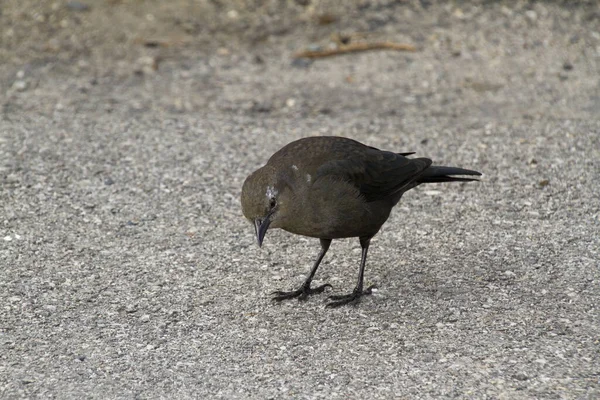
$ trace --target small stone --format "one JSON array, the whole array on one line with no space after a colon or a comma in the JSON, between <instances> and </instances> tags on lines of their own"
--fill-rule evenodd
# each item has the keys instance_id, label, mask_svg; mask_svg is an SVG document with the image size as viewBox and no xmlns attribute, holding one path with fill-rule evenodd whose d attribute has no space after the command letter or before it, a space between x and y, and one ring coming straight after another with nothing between
<instances>
[{"instance_id":1,"label":"small stone","mask_svg":"<svg viewBox=\"0 0 600 400\"><path fill-rule=\"evenodd\" d=\"M288 98L286 101L286 106L290 108L294 107L296 103L296 100L292 98Z\"/></svg>"},{"instance_id":2,"label":"small stone","mask_svg":"<svg viewBox=\"0 0 600 400\"><path fill-rule=\"evenodd\" d=\"M459 316L455 314L450 316L449 316L446 321L446 322L450 323L454 323L458 321L459 320Z\"/></svg>"},{"instance_id":3,"label":"small stone","mask_svg":"<svg viewBox=\"0 0 600 400\"><path fill-rule=\"evenodd\" d=\"M250 111L260 113L267 113L271 112L273 108L271 104L263 102L252 101L250 108Z\"/></svg>"},{"instance_id":4,"label":"small stone","mask_svg":"<svg viewBox=\"0 0 600 400\"><path fill-rule=\"evenodd\" d=\"M295 68L300 68L304 69L309 67L313 62L313 60L306 58L296 58L292 61L291 66Z\"/></svg>"},{"instance_id":5,"label":"small stone","mask_svg":"<svg viewBox=\"0 0 600 400\"><path fill-rule=\"evenodd\" d=\"M145 323L149 322L150 318L150 316L146 314L140 317L140 321L143 323Z\"/></svg>"},{"instance_id":6,"label":"small stone","mask_svg":"<svg viewBox=\"0 0 600 400\"><path fill-rule=\"evenodd\" d=\"M14 90L21 91L21 92L26 90L28 86L28 84L26 81L22 80L18 80L14 82L12 86Z\"/></svg>"},{"instance_id":7,"label":"small stone","mask_svg":"<svg viewBox=\"0 0 600 400\"><path fill-rule=\"evenodd\" d=\"M533 10L528 10L525 12L525 16L532 22L537 20L537 13Z\"/></svg>"},{"instance_id":8,"label":"small stone","mask_svg":"<svg viewBox=\"0 0 600 400\"><path fill-rule=\"evenodd\" d=\"M24 71L23 70L19 70L16 75L17 78L19 79L23 79L25 75Z\"/></svg>"},{"instance_id":9,"label":"small stone","mask_svg":"<svg viewBox=\"0 0 600 400\"><path fill-rule=\"evenodd\" d=\"M515 380L524 381L529 379L529 376L527 375L523 372L519 372L513 376Z\"/></svg>"},{"instance_id":10,"label":"small stone","mask_svg":"<svg viewBox=\"0 0 600 400\"><path fill-rule=\"evenodd\" d=\"M82 12L89 11L91 7L87 4L77 1L70 1L66 3L66 6L69 10L78 12Z\"/></svg>"},{"instance_id":11,"label":"small stone","mask_svg":"<svg viewBox=\"0 0 600 400\"><path fill-rule=\"evenodd\" d=\"M572 64L568 62L566 62L563 65L563 69L566 71L574 70L572 69L574 68Z\"/></svg>"},{"instance_id":12,"label":"small stone","mask_svg":"<svg viewBox=\"0 0 600 400\"><path fill-rule=\"evenodd\" d=\"M139 58L136 62L136 67L134 70L135 73L139 75L144 75L142 74L150 75L154 73L158 70L160 60L158 58L149 56L144 56Z\"/></svg>"},{"instance_id":13,"label":"small stone","mask_svg":"<svg viewBox=\"0 0 600 400\"><path fill-rule=\"evenodd\" d=\"M544 179L539 182L539 186L542 187L548 186L550 181L548 179Z\"/></svg>"},{"instance_id":14,"label":"small stone","mask_svg":"<svg viewBox=\"0 0 600 400\"><path fill-rule=\"evenodd\" d=\"M10 236L6 236L2 239L5 241L12 241L12 237Z\"/></svg>"},{"instance_id":15,"label":"small stone","mask_svg":"<svg viewBox=\"0 0 600 400\"><path fill-rule=\"evenodd\" d=\"M104 180L104 184L108 186L113 185L115 183L113 179L109 177Z\"/></svg>"},{"instance_id":16,"label":"small stone","mask_svg":"<svg viewBox=\"0 0 600 400\"><path fill-rule=\"evenodd\" d=\"M307 46L307 50L313 52L322 50L322 46L318 44L312 43Z\"/></svg>"},{"instance_id":17,"label":"small stone","mask_svg":"<svg viewBox=\"0 0 600 400\"><path fill-rule=\"evenodd\" d=\"M19 182L19 177L15 174L9 174L6 178L6 182L9 183L15 183Z\"/></svg>"}]
</instances>

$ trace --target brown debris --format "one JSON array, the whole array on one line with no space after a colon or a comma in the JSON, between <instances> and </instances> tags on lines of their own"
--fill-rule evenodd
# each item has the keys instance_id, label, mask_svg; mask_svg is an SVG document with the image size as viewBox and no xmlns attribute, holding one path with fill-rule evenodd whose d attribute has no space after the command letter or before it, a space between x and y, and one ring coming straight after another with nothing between
<instances>
[{"instance_id":1,"label":"brown debris","mask_svg":"<svg viewBox=\"0 0 600 400\"><path fill-rule=\"evenodd\" d=\"M352 43L341 45L336 48L331 49L313 50L306 50L295 53L294 58L320 58L364 51L379 50L409 51L413 52L417 50L415 46L411 45L384 41L386 42L362 43Z\"/></svg>"}]
</instances>

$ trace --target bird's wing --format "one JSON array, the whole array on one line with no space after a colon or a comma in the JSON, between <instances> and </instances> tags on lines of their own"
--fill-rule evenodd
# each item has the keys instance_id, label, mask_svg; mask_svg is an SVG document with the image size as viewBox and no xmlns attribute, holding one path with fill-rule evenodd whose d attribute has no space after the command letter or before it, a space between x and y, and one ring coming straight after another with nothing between
<instances>
[{"instance_id":1,"label":"bird's wing","mask_svg":"<svg viewBox=\"0 0 600 400\"><path fill-rule=\"evenodd\" d=\"M356 186L368 202L382 199L395 194L403 190L417 179L431 164L431 160L426 158L409 159L399 154L380 150L370 151L358 157L353 157L346 159L329 161L317 169L317 179L324 176L337 176Z\"/></svg>"}]
</instances>

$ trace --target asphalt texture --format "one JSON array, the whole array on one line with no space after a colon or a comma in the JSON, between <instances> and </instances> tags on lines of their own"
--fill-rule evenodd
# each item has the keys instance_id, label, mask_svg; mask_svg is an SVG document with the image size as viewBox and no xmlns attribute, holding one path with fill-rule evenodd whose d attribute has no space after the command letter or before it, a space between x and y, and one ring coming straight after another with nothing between
<instances>
[{"instance_id":1,"label":"asphalt texture","mask_svg":"<svg viewBox=\"0 0 600 400\"><path fill-rule=\"evenodd\" d=\"M0 68L0 398L252 398L337 399L360 398L594 399L600 397L600 20L595 4L567 6L559 2L438 5L427 2L391 2L372 7L365 1L350 16L303 34L302 29L273 33L260 44L222 43L202 51L190 45L164 48L132 41L136 60L109 58L111 42L104 43L102 58L66 45L63 53L27 55L27 46L14 46ZM270 292L297 288L319 252L319 241L271 230L259 250L251 224L241 215L239 197L244 178L284 144L301 137L326 134L348 136L375 147L432 158L435 163L483 171L481 183L424 185L407 193L371 244L364 282L378 289L355 306L325 309L328 294L348 293L354 286L360 259L359 240L334 240L314 283L331 283L334 289L301 302L273 303ZM418 52L376 51L309 61L294 61L292 55L328 30L370 30L386 40L416 44ZM103 10L81 10L71 1L68 9L59 11L75 20ZM228 10L228 19L243 18Z\"/></svg>"}]
</instances>

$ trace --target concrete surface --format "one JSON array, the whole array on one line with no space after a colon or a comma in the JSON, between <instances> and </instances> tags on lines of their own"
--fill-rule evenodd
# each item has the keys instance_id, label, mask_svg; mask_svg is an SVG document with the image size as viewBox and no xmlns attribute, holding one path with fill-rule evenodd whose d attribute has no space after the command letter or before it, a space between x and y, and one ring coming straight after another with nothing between
<instances>
[{"instance_id":1,"label":"concrete surface","mask_svg":"<svg viewBox=\"0 0 600 400\"><path fill-rule=\"evenodd\" d=\"M22 20L2 27L5 43L0 75L0 398L304 398L508 398L594 399L600 397L600 85L600 14L595 3L512 3L354 2L345 11L300 1L289 2L285 20L275 20L272 26L290 26L244 42L244 31L261 32L261 9L246 13L225 7L214 12L238 23L211 43L211 31L191 30L181 46L142 45L129 30L117 45L123 27L136 27L135 18L156 23L155 32L168 32L176 20L150 16L156 1L135 13L129 9L136 1L78 4L56 2L41 11L29 1L4 10L1 17L20 16ZM238 198L244 178L281 146L299 137L322 134L344 135L387 150L412 151L441 163L476 169L485 173L481 184L429 185L407 194L371 246L365 281L378 284L378 291L355 307L325 309L326 294L303 302L271 303L269 292L298 286L318 253L318 241L275 231L268 233L262 250L256 246L252 227L242 217ZM374 38L417 44L418 53L375 52L318 60L312 63L292 62L292 53L311 43L326 44L329 33L369 31ZM332 283L335 293L347 292L354 286L360 255L358 240L334 241L315 281ZM112 18L134 21L105 27L106 42L95 24ZM313 21L327 11L338 20L322 26Z\"/></svg>"}]
</instances>

